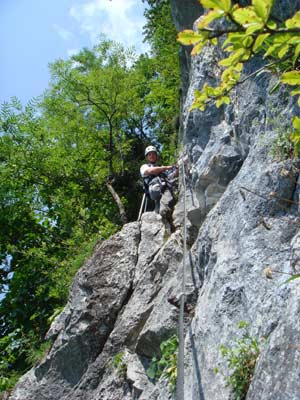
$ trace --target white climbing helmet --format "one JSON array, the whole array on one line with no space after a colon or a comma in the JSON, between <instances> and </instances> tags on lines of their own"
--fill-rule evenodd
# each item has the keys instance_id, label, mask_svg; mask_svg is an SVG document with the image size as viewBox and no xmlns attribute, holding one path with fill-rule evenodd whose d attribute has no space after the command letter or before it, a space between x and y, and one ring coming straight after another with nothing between
<instances>
[{"instance_id":1,"label":"white climbing helmet","mask_svg":"<svg viewBox=\"0 0 300 400\"><path fill-rule=\"evenodd\" d=\"M157 153L156 154L158 153L157 149L153 146L148 146L145 150L145 157L146 157L148 153L153 152Z\"/></svg>"}]
</instances>

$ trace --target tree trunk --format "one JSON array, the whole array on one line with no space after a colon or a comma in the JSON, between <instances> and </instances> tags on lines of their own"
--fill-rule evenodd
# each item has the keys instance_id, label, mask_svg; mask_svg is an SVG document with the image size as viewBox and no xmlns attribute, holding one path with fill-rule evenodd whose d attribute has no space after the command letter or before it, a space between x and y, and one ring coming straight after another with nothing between
<instances>
[{"instance_id":1,"label":"tree trunk","mask_svg":"<svg viewBox=\"0 0 300 400\"><path fill-rule=\"evenodd\" d=\"M119 209L120 217L121 220L123 224L127 223L127 218L126 214L125 209L118 194L114 189L111 183L107 181L106 185L116 203Z\"/></svg>"},{"instance_id":2,"label":"tree trunk","mask_svg":"<svg viewBox=\"0 0 300 400\"><path fill-rule=\"evenodd\" d=\"M112 123L113 122L109 121L109 172L111 177L113 174L113 167L112 163L113 155L113 128Z\"/></svg>"}]
</instances>

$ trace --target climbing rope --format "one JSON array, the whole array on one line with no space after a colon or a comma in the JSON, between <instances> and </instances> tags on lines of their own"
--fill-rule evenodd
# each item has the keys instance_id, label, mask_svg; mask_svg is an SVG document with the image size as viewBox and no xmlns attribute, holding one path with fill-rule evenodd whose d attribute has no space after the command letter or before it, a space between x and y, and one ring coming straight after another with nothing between
<instances>
[{"instance_id":1,"label":"climbing rope","mask_svg":"<svg viewBox=\"0 0 300 400\"><path fill-rule=\"evenodd\" d=\"M144 193L141 204L139 212L138 219L137 221L140 221L142 214L147 208L147 198L145 193Z\"/></svg>"},{"instance_id":2,"label":"climbing rope","mask_svg":"<svg viewBox=\"0 0 300 400\"><path fill-rule=\"evenodd\" d=\"M184 400L184 316L185 294L186 280L185 271L186 249L186 190L185 169L184 162L182 162L183 201L184 209L183 234L183 259L182 282L180 301L179 324L179 347L178 351L177 372L176 395L176 400Z\"/></svg>"}]
</instances>

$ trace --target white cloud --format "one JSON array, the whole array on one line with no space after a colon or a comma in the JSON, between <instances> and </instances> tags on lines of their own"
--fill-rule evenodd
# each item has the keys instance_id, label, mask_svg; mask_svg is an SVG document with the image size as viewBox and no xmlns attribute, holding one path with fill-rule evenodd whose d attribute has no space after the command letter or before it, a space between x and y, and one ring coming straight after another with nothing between
<instances>
[{"instance_id":1,"label":"white cloud","mask_svg":"<svg viewBox=\"0 0 300 400\"><path fill-rule=\"evenodd\" d=\"M70 40L73 36L73 34L69 31L61 27L56 24L53 24L53 27L54 29L62 39L66 40Z\"/></svg>"},{"instance_id":2,"label":"white cloud","mask_svg":"<svg viewBox=\"0 0 300 400\"><path fill-rule=\"evenodd\" d=\"M67 52L68 56L70 57L79 53L80 51L80 49L68 49Z\"/></svg>"},{"instance_id":3,"label":"white cloud","mask_svg":"<svg viewBox=\"0 0 300 400\"><path fill-rule=\"evenodd\" d=\"M140 52L148 50L148 46L142 42L142 29L145 22L143 15L143 5L141 0L86 0L82 3L73 5L70 10L70 15L79 23L81 32L89 35L92 44L94 45L102 32L109 38L122 43L126 46L135 46L136 50Z\"/></svg>"}]
</instances>

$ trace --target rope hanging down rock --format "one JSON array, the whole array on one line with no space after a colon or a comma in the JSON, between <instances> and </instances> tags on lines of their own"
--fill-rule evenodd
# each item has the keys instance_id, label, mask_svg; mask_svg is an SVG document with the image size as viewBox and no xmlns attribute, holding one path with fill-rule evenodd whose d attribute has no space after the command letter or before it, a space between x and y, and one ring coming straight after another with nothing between
<instances>
[{"instance_id":1,"label":"rope hanging down rock","mask_svg":"<svg viewBox=\"0 0 300 400\"><path fill-rule=\"evenodd\" d=\"M182 162L183 198L184 209L183 232L183 258L182 283L180 299L179 325L179 345L177 365L177 372L176 395L176 400L184 400L184 317L185 295L186 280L185 271L186 249L186 190L185 169L184 162Z\"/></svg>"}]
</instances>

